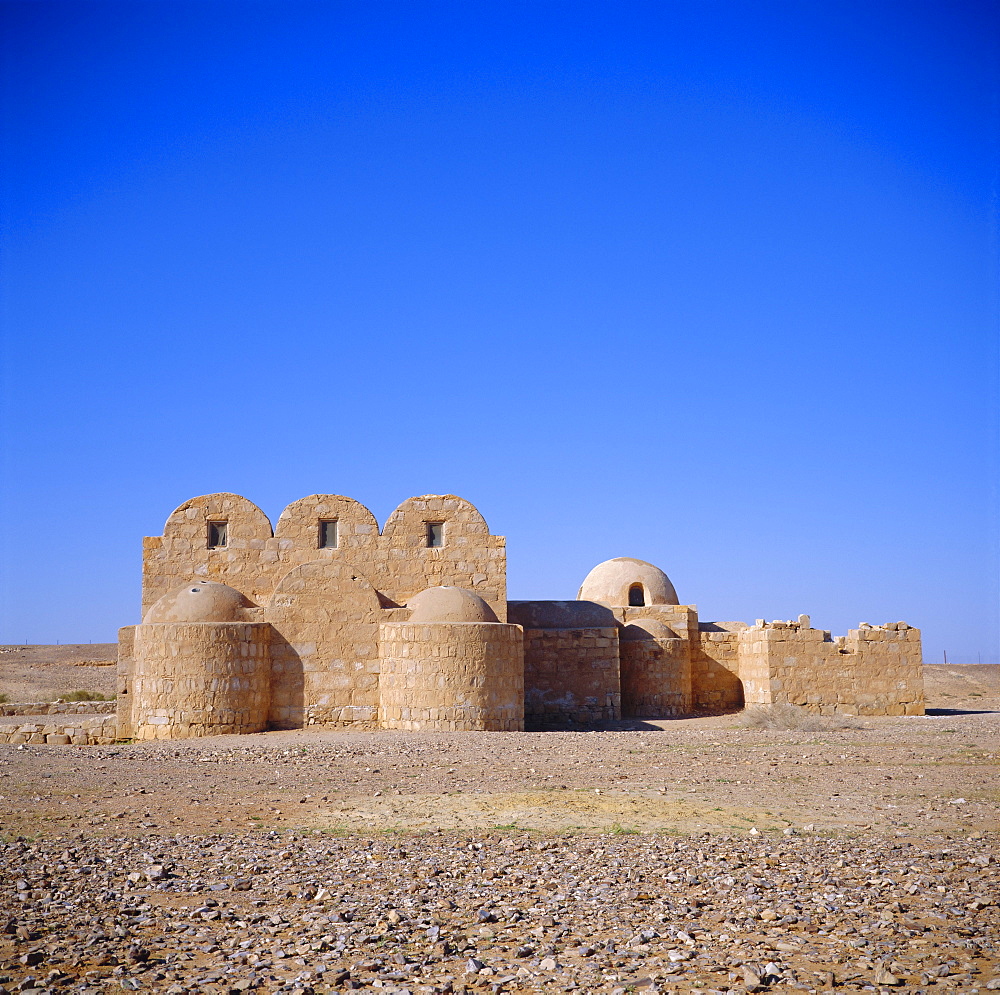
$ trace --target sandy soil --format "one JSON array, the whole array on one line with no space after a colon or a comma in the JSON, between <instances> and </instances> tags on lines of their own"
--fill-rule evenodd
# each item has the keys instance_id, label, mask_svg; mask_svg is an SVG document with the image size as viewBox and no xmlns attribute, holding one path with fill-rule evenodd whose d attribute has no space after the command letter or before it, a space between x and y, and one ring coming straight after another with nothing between
<instances>
[{"instance_id":1,"label":"sandy soil","mask_svg":"<svg viewBox=\"0 0 1000 995\"><path fill-rule=\"evenodd\" d=\"M642 723L636 728L597 732L410 734L294 731L109 747L9 747L0 750L0 812L7 832L66 832L92 826L139 834L153 829L213 832L243 828L314 827L350 833L513 826L544 832L598 832L618 828L649 832L743 831L812 825L823 831L844 832L868 827L903 833L986 831L1000 826L1000 701L990 701L998 710L862 720L854 728L811 731L740 728L738 715Z\"/></svg>"},{"instance_id":2,"label":"sandy soil","mask_svg":"<svg viewBox=\"0 0 1000 995\"><path fill-rule=\"evenodd\" d=\"M262 991L309 995L368 986L396 995L529 991L742 995L780 989L978 993L1000 988L1000 895L995 854L1000 843L1000 668L928 667L928 716L830 721L809 717L806 728L755 728L741 715L627 723L592 732L414 734L300 731L84 748L0 744L0 989L34 992L162 990L169 994ZM3 668L31 689L78 687L112 691L113 667L74 665L67 652L58 660Z\"/></svg>"},{"instance_id":3,"label":"sandy soil","mask_svg":"<svg viewBox=\"0 0 1000 995\"><path fill-rule=\"evenodd\" d=\"M115 694L116 684L117 643L103 644L31 645L0 645L0 692L11 702L50 701L61 695L79 690L91 691L109 696Z\"/></svg>"}]
</instances>

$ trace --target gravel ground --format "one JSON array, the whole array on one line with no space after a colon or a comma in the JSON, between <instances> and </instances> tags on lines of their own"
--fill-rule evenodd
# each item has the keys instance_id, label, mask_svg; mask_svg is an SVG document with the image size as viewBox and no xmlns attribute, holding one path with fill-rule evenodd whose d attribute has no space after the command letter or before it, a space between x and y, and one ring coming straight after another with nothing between
<instances>
[{"instance_id":1,"label":"gravel ground","mask_svg":"<svg viewBox=\"0 0 1000 995\"><path fill-rule=\"evenodd\" d=\"M84 836L11 843L3 851L9 917L0 949L7 983L20 990L215 992L280 991L304 993L363 988L415 993L466 991L734 991L847 989L854 991L983 991L1000 987L997 839L894 841L866 834L847 840L811 836L743 837L597 836L535 838L524 833L458 835L443 832L401 839L336 838L316 831L258 834L95 839Z\"/></svg>"},{"instance_id":2,"label":"gravel ground","mask_svg":"<svg viewBox=\"0 0 1000 995\"><path fill-rule=\"evenodd\" d=\"M925 717L859 720L856 728L763 729L742 727L737 716L640 723L599 732L464 734L286 732L188 741L81 748L0 745L0 926L0 988L15 991L318 992L377 987L384 992L616 991L725 992L853 990L984 993L1000 988L1000 870L995 859L1000 841L1000 703L977 692L973 707Z\"/></svg>"}]
</instances>

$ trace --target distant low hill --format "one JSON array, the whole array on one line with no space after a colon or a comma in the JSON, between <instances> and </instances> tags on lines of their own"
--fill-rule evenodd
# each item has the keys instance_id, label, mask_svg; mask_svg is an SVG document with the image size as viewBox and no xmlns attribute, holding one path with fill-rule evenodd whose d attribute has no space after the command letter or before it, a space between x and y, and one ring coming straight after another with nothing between
<instances>
[{"instance_id":1,"label":"distant low hill","mask_svg":"<svg viewBox=\"0 0 1000 995\"><path fill-rule=\"evenodd\" d=\"M940 664L925 664L923 668L926 701L928 708L973 708L980 707L992 710L1000 709L1000 664L962 665Z\"/></svg>"}]
</instances>

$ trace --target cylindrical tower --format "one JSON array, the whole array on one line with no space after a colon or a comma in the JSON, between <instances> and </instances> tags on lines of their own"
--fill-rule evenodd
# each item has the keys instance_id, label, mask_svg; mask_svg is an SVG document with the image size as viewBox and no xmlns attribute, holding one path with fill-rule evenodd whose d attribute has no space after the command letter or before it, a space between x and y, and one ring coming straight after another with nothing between
<instances>
[{"instance_id":1,"label":"cylindrical tower","mask_svg":"<svg viewBox=\"0 0 1000 995\"><path fill-rule=\"evenodd\" d=\"M151 607L142 624L135 627L132 658L129 731L135 739L178 739L230 733L261 732L266 726L270 701L270 624L240 620L250 604L240 593L222 584L195 582L167 594Z\"/></svg>"},{"instance_id":2,"label":"cylindrical tower","mask_svg":"<svg viewBox=\"0 0 1000 995\"><path fill-rule=\"evenodd\" d=\"M231 733L238 734L265 730L270 702L270 625L262 623L201 623L142 624L136 627L132 684L131 733L135 739L177 739Z\"/></svg>"},{"instance_id":3,"label":"cylindrical tower","mask_svg":"<svg viewBox=\"0 0 1000 995\"><path fill-rule=\"evenodd\" d=\"M472 592L458 588L432 588L410 600L411 620L380 625L380 725L388 729L456 731L503 731L523 729L524 703L524 675L522 631L520 626L498 622L488 604Z\"/></svg>"}]
</instances>

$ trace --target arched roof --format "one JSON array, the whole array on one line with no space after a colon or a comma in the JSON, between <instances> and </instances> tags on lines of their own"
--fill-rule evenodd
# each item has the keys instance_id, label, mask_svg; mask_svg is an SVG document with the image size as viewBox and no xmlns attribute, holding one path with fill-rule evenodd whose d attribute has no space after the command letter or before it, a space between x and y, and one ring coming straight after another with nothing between
<instances>
[{"instance_id":1,"label":"arched roof","mask_svg":"<svg viewBox=\"0 0 1000 995\"><path fill-rule=\"evenodd\" d=\"M470 502L455 495L436 495L430 494L410 498L400 504L391 514L383 527L382 534L386 541L397 546L420 546L424 544L426 533L426 522L446 522L446 542L450 544L457 540L464 542L473 537L481 537L490 535L486 521L478 510Z\"/></svg>"},{"instance_id":2,"label":"arched roof","mask_svg":"<svg viewBox=\"0 0 1000 995\"><path fill-rule=\"evenodd\" d=\"M292 502L282 511L275 526L275 539L291 539L299 548L316 548L318 520L337 519L339 526L338 548L348 550L373 547L377 542L379 529L377 521L369 509L359 502L346 496L326 494L314 494Z\"/></svg>"},{"instance_id":3,"label":"arched roof","mask_svg":"<svg viewBox=\"0 0 1000 995\"><path fill-rule=\"evenodd\" d=\"M246 498L234 493L220 492L192 498L180 505L168 518L163 531L164 538L188 539L197 542L204 542L206 522L218 520L228 523L228 541L231 546L237 541L246 541L254 539L268 539L272 537L272 529L270 521L261 509Z\"/></svg>"}]
</instances>

